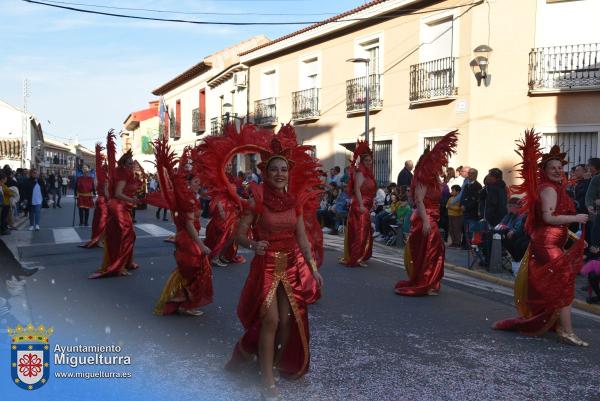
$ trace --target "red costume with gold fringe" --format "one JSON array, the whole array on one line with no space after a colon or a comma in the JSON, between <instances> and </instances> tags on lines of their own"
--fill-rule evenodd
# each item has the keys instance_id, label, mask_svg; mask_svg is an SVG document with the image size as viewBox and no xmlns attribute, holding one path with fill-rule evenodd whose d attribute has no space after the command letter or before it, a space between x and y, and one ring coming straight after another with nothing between
<instances>
[{"instance_id":1,"label":"red costume with gold fringe","mask_svg":"<svg viewBox=\"0 0 600 401\"><path fill-rule=\"evenodd\" d=\"M132 261L136 236L131 214L134 205L121 199L114 197L117 184L124 181L125 185L122 192L126 196L134 198L141 184L135 177L132 168L128 168L121 163L117 167L115 135L112 129L107 136L107 157L109 185L109 194L111 198L108 203L108 210L106 228L107 234L105 240L104 256L102 265L98 271L92 274L89 278L97 278L124 274L126 270L136 269L140 267ZM131 158L131 153L127 152L122 156L121 161Z\"/></svg>"},{"instance_id":2,"label":"red costume with gold fringe","mask_svg":"<svg viewBox=\"0 0 600 401\"><path fill-rule=\"evenodd\" d=\"M518 331L527 335L541 335L548 331L555 331L558 326L560 309L570 305L574 299L575 279L583 264L584 236L576 240L571 247L565 250L565 246L569 237L567 225L553 225L545 223L542 214L540 194L545 188L553 188L557 195L557 201L554 215L575 215L576 211L573 203L566 191L566 185L553 182L548 179L544 171L545 163L550 160L559 160L565 164L564 153L555 145L548 154L542 155L539 135L527 129L524 140L519 143L517 152L522 158L520 173L524 183L515 187L516 193L525 194L523 210L528 213L525 228L531 239L529 247L523 260L515 284L515 302L519 316L494 323L493 329Z\"/></svg>"},{"instance_id":3,"label":"red costume with gold fringe","mask_svg":"<svg viewBox=\"0 0 600 401\"><path fill-rule=\"evenodd\" d=\"M371 224L371 213L377 189L377 184L372 169L366 167L362 162L357 166L358 158L367 155L372 157L372 153L366 141L357 141L350 167L350 177L347 190L351 201L345 230L344 255L339 261L349 267L356 267L370 259L372 255L373 241L373 230ZM360 211L361 206L356 196L354 187L357 171L365 178L360 188L360 192L365 212Z\"/></svg>"},{"instance_id":4,"label":"red costume with gold fringe","mask_svg":"<svg viewBox=\"0 0 600 401\"><path fill-rule=\"evenodd\" d=\"M297 218L303 217L307 230L307 236L311 244L313 256L322 255L322 239L318 239L322 232L319 226L312 224L312 216L316 214L317 199L320 193L317 170L319 163L307 153L308 147L297 145L294 129L289 125L284 125L275 136L270 130L262 130L250 125L244 125L239 134L233 126L227 126L223 136L209 137L200 147L199 156L204 168L200 169L203 183L210 185L209 192L213 200L228 199L246 209L250 209L256 218L250 229L255 241L269 241L265 255L255 255L238 304L238 316L246 331L235 347L234 354L228 366L234 366L250 354L257 354L260 329L262 318L275 298L276 289L282 285L294 315L289 339L282 349L278 367L282 375L291 378L299 378L308 370L310 357L308 316L307 305L316 301L320 295L316 281L300 250L296 237ZM261 168L266 168L265 163L271 156L278 155L288 161L289 171L288 191L282 193L271 188L269 184L252 184L252 203L237 197L235 185L228 182L224 172L225 165L236 153L261 153Z\"/></svg>"},{"instance_id":5,"label":"red costume with gold fringe","mask_svg":"<svg viewBox=\"0 0 600 401\"><path fill-rule=\"evenodd\" d=\"M104 235L106 226L107 216L107 200L105 196L105 189L107 184L108 176L106 160L102 152L103 148L100 143L97 143L95 148L96 160L96 169L97 195L92 225L92 235L90 241L84 244L80 245L80 247L89 248L97 247Z\"/></svg>"},{"instance_id":6,"label":"red costume with gold fringe","mask_svg":"<svg viewBox=\"0 0 600 401\"><path fill-rule=\"evenodd\" d=\"M187 147L179 160L175 156L168 146L168 138L162 138L155 141L155 153L157 170L161 190L158 203L154 203L152 195L147 198L148 203L166 205L173 214L177 231L175 238L175 258L177 266L168 279L153 312L158 315L166 315L176 313L179 308L188 309L194 309L211 303L213 299L212 274L210 263L207 255L203 253L195 238L191 236L185 226L192 213L195 232L200 233L200 205L196 195L190 190L188 182L188 175L197 176L196 170L190 167L192 150ZM179 301L171 301L179 295L184 295L185 300Z\"/></svg>"},{"instance_id":7,"label":"red costume with gold fringe","mask_svg":"<svg viewBox=\"0 0 600 401\"><path fill-rule=\"evenodd\" d=\"M426 186L426 191L423 201L427 217L431 228L427 234L423 234L423 222L418 210L414 211L411 217L411 227L404 254L404 263L409 280L401 280L395 286L395 292L400 295L411 296L425 295L431 291L439 291L440 283L444 273L445 247L438 228L438 221L440 217L440 202L442 185L440 178L442 167L448 165L448 159L455 150L457 142L457 130L445 135L434 147L431 151L427 151L422 155L417 164L411 186L411 192L414 197L417 186Z\"/></svg>"}]
</instances>

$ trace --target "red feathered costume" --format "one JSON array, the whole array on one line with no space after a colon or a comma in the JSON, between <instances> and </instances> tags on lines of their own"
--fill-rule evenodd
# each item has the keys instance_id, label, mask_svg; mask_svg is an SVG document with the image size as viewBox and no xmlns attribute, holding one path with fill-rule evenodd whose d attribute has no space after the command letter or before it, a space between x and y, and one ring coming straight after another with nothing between
<instances>
[{"instance_id":1,"label":"red feathered costume","mask_svg":"<svg viewBox=\"0 0 600 401\"><path fill-rule=\"evenodd\" d=\"M440 283L444 273L445 247L438 228L438 221L440 217L440 201L442 185L440 178L442 167L448 165L448 159L455 150L457 142L457 130L445 135L434 147L431 151L427 151L422 155L417 164L411 186L411 193L415 196L415 191L418 186L424 186L426 190L423 202L425 210L431 228L428 234L423 234L423 222L418 210L414 211L411 217L411 227L404 254L404 262L409 280L401 280L395 286L395 292L400 295L413 296L425 295L431 291L439 291Z\"/></svg>"},{"instance_id":2,"label":"red feathered costume","mask_svg":"<svg viewBox=\"0 0 600 401\"><path fill-rule=\"evenodd\" d=\"M210 260L221 256L224 262L245 263L245 258L237 253L238 248L237 244L233 239L237 230L237 222L240 215L239 208L235 203L222 201L220 202L211 202L211 219L206 228L206 238L205 243L211 250ZM228 181L232 184L236 185L235 178L229 174L226 174ZM222 217L221 210L219 210L219 204L224 213Z\"/></svg>"},{"instance_id":3,"label":"red feathered costume","mask_svg":"<svg viewBox=\"0 0 600 401\"><path fill-rule=\"evenodd\" d=\"M170 150L167 137L155 141L155 153L157 170L160 183L162 197L173 214L177 231L175 238L175 258L177 266L168 279L154 310L156 315L166 315L175 313L181 308L186 310L193 309L209 304L213 299L212 274L210 263L207 255L203 253L199 245L186 228L186 223L192 213L193 222L196 234L200 232L200 205L196 195L190 190L187 175L198 176L195 169L190 170L191 150L187 147L179 161ZM172 301L179 296L183 296L186 300ZM173 172L178 163L177 173Z\"/></svg>"},{"instance_id":4,"label":"red feathered costume","mask_svg":"<svg viewBox=\"0 0 600 401\"><path fill-rule=\"evenodd\" d=\"M97 195L92 225L92 235L90 241L80 246L86 248L90 248L97 247L104 235L106 226L107 216L107 200L105 196L107 191L106 186L108 183L108 176L106 160L102 153L103 148L100 143L97 143L95 148L96 158L96 171Z\"/></svg>"},{"instance_id":5,"label":"red feathered costume","mask_svg":"<svg viewBox=\"0 0 600 401\"><path fill-rule=\"evenodd\" d=\"M349 267L356 267L370 259L372 255L373 241L373 230L371 224L371 213L377 189L377 184L373 174L372 168L366 167L362 161L362 157L367 156L372 157L372 153L366 141L357 141L350 167L350 177L347 190L351 201L345 230L344 255L339 261ZM360 188L360 193L362 200L362 206L364 206L364 212L360 212L361 205L358 200L355 190L356 174L358 172L362 173L364 180ZM361 162L357 165L357 161L360 156Z\"/></svg>"},{"instance_id":6,"label":"red feathered costume","mask_svg":"<svg viewBox=\"0 0 600 401\"><path fill-rule=\"evenodd\" d=\"M555 331L558 326L560 309L570 305L574 299L575 279L583 264L584 236L579 239L568 249L564 250L568 237L568 225L553 225L545 223L542 214L540 194L545 188L552 188L557 194L556 210L553 215L572 215L576 213L574 205L566 190L566 185L553 182L548 179L544 171L545 162L549 160L560 160L564 163L564 155L556 145L549 154L542 155L539 134L527 130L517 152L522 158L520 173L524 183L515 187L517 193L525 194L524 211L528 212L525 228L531 239L528 251L522 261L515 285L515 301L519 317L504 320L496 322L493 327L499 330L513 330L529 335L540 335L550 330Z\"/></svg>"},{"instance_id":7,"label":"red feathered costume","mask_svg":"<svg viewBox=\"0 0 600 401\"><path fill-rule=\"evenodd\" d=\"M126 274L126 270L137 269L138 265L132 261L136 236L131 214L134 205L115 197L116 186L120 182L124 182L123 194L128 197L134 198L141 184L134 176L133 169L120 162L118 168L115 160L116 150L115 135L112 129L107 136L107 151L109 182L109 190L111 198L108 203L108 213L107 217L105 245L103 263L99 270L88 278L96 278ZM124 161L132 156L129 151L120 159Z\"/></svg>"},{"instance_id":8,"label":"red feathered costume","mask_svg":"<svg viewBox=\"0 0 600 401\"><path fill-rule=\"evenodd\" d=\"M228 125L223 136L209 137L200 147L200 152L202 182L212 185L209 189L212 199L226 198L246 209L251 208L251 213L256 217L251 229L254 240L270 242L264 255L255 255L238 304L238 316L245 330L243 337L238 341L228 367L233 368L250 354L257 354L262 318L274 300L277 288L282 286L289 302L293 316L290 337L281 352L278 368L282 375L291 378L299 378L308 370L310 360L308 314L307 305L316 301L320 295L316 281L300 250L296 237L296 225L301 215L304 219L308 237L311 244L313 256L323 254L317 231L321 234L320 226L312 224L309 216L316 215L316 200L320 194L317 170L319 163L307 153L307 147L297 145L294 129L288 125L283 126L276 136L269 130L260 130L251 125L246 125L237 133L234 127ZM263 163L275 153L288 161L289 171L288 192L278 192L266 184L252 184L253 203L246 203L235 193L235 186L227 181L224 171L225 164L237 153L260 153Z\"/></svg>"}]
</instances>

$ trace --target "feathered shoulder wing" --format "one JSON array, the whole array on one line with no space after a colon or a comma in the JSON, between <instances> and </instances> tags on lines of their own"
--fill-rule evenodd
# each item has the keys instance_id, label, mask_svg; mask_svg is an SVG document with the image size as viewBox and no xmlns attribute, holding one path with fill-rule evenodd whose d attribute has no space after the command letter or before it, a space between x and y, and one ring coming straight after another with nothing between
<instances>
[{"instance_id":1,"label":"feathered shoulder wing","mask_svg":"<svg viewBox=\"0 0 600 401\"><path fill-rule=\"evenodd\" d=\"M529 234L532 231L535 218L535 209L539 196L538 190L540 181L538 163L542 156L541 138L539 134L535 133L533 129L525 131L524 138L517 141L517 148L515 152L521 157L521 162L517 165L519 177L522 180L520 184L512 186L514 193L524 195L524 200L521 211L528 213L525 229Z\"/></svg>"},{"instance_id":2,"label":"feathered shoulder wing","mask_svg":"<svg viewBox=\"0 0 600 401\"><path fill-rule=\"evenodd\" d=\"M427 186L436 184L439 180L439 173L443 166L447 166L450 156L455 153L458 140L458 131L455 130L448 133L439 141L436 144L430 151L426 149L424 153L420 158L415 168L413 183L418 182Z\"/></svg>"}]
</instances>

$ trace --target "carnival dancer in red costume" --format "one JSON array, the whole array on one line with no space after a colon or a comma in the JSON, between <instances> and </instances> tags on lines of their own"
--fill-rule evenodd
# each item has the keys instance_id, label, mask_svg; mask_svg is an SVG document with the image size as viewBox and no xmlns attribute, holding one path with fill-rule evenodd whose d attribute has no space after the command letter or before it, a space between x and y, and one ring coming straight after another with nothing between
<instances>
[{"instance_id":1,"label":"carnival dancer in red costume","mask_svg":"<svg viewBox=\"0 0 600 401\"><path fill-rule=\"evenodd\" d=\"M107 200L109 199L108 188L108 183L106 159L102 153L103 148L100 143L97 143L95 148L96 158L96 175L97 195L92 225L92 235L90 241L84 244L80 245L80 247L89 248L97 247L104 237L107 217Z\"/></svg>"},{"instance_id":2,"label":"carnival dancer in red costume","mask_svg":"<svg viewBox=\"0 0 600 401\"><path fill-rule=\"evenodd\" d=\"M227 197L242 206L244 211L238 229L236 239L240 245L253 250L255 254L238 306L238 315L246 331L237 344L226 368L234 370L257 354L263 387L263 399L279 399L274 379L274 370L291 379L299 378L308 370L310 357L307 305L316 301L323 281L314 258L318 244L310 242L305 229L305 215L317 213L314 200L320 194L317 170L319 163L307 153L308 148L297 144L294 129L288 125L283 126L276 136L269 130L260 130L251 125L245 125L238 134L233 126L227 127L223 136L207 138L201 146L200 160L207 167L200 169L203 182L212 185L209 189L212 199ZM252 201L245 203L236 193L235 186L227 181L224 170L225 165L236 153L251 153L261 154L260 168L264 179L264 184L252 184ZM248 237L248 231L252 232L252 241Z\"/></svg>"},{"instance_id":3,"label":"carnival dancer in red costume","mask_svg":"<svg viewBox=\"0 0 600 401\"><path fill-rule=\"evenodd\" d=\"M90 276L90 278L97 278L109 276L119 276L130 275L129 270L136 269L140 266L132 261L136 236L131 213L137 202L136 194L141 184L135 179L133 170L134 166L131 150L127 151L115 164L116 146L114 133L111 129L107 137L107 151L110 199L108 203L108 212L106 230L111 235L106 235L103 263L99 270Z\"/></svg>"},{"instance_id":4,"label":"carnival dancer in red costume","mask_svg":"<svg viewBox=\"0 0 600 401\"><path fill-rule=\"evenodd\" d=\"M512 330L528 335L541 335L548 331L556 331L560 340L572 345L589 346L586 342L580 339L573 331L571 319L571 305L574 298L575 278L583 264L584 236L580 238L569 232L568 227L571 223L585 224L588 219L588 214L577 214L573 203L566 191L563 167L567 162L564 154L557 145L553 146L548 154L542 154L539 134L527 130L517 152L522 158L520 173L524 183L514 188L518 193L525 194L524 210L528 213L525 228L531 238L529 248L522 262L515 284L515 301L519 317L498 321L492 327L498 330ZM569 237L574 241L570 248L564 249Z\"/></svg>"},{"instance_id":5,"label":"carnival dancer in red costume","mask_svg":"<svg viewBox=\"0 0 600 401\"><path fill-rule=\"evenodd\" d=\"M199 237L200 225L200 205L196 195L200 188L200 180L195 169L190 166L192 149L186 148L178 161L168 145L168 139L164 138L155 141L155 150L156 164L161 190L160 194L173 214L177 231L175 239L175 258L177 266L170 276L155 307L155 314L164 315L177 313L194 316L199 316L204 313L198 308L212 302L213 295L211 267L208 257L210 250ZM152 196L146 200L153 205Z\"/></svg>"},{"instance_id":6,"label":"carnival dancer in red costume","mask_svg":"<svg viewBox=\"0 0 600 401\"><path fill-rule=\"evenodd\" d=\"M441 176L443 166L448 165L448 159L455 150L457 142L457 130L447 134L436 144L432 150L426 150L417 163L411 186L416 209L411 218L411 227L404 254L404 263L409 280L401 280L395 286L395 292L400 295L411 296L436 295L440 289L440 283L444 273L445 247L438 228L438 221L440 217L440 202L442 186Z\"/></svg>"},{"instance_id":7,"label":"carnival dancer in red costume","mask_svg":"<svg viewBox=\"0 0 600 401\"><path fill-rule=\"evenodd\" d=\"M94 208L94 196L96 195L96 191L93 178L89 174L89 167L84 164L82 171L83 175L77 178L76 182L75 195L74 195L77 201L77 205L79 213L79 226L88 226L89 216L89 210Z\"/></svg>"},{"instance_id":8,"label":"carnival dancer in red costume","mask_svg":"<svg viewBox=\"0 0 600 401\"><path fill-rule=\"evenodd\" d=\"M230 263L244 263L246 259L242 256L237 254L238 247L234 237L237 230L237 222L240 216L239 208L235 203L223 200L219 201L211 202L211 219L206 228L206 238L205 243L211 250L211 263L218 266L225 267ZM232 164L227 162L226 169L226 176L229 182L237 187L235 177L231 174Z\"/></svg>"},{"instance_id":9,"label":"carnival dancer in red costume","mask_svg":"<svg viewBox=\"0 0 600 401\"><path fill-rule=\"evenodd\" d=\"M373 230L371 224L371 211L377 189L377 184L373 175L373 165L372 152L366 141L357 141L350 167L350 177L348 187L348 191L351 201L345 230L344 255L339 261L349 267L367 267L366 261L371 258L373 243Z\"/></svg>"}]
</instances>

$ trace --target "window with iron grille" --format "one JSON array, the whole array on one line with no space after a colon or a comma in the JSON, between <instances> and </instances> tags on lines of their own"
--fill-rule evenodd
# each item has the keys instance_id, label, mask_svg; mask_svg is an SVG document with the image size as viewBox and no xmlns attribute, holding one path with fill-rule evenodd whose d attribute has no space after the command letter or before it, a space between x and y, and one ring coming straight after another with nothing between
<instances>
[{"instance_id":1,"label":"window with iron grille","mask_svg":"<svg viewBox=\"0 0 600 401\"><path fill-rule=\"evenodd\" d=\"M430 136L432 137L427 137L423 138L423 150L427 149L431 150L443 137L444 136Z\"/></svg>"},{"instance_id":2,"label":"window with iron grille","mask_svg":"<svg viewBox=\"0 0 600 401\"><path fill-rule=\"evenodd\" d=\"M594 157L598 157L598 132L557 132L553 133L543 133L542 145L547 152L554 145L559 145L562 152L566 152L568 163L565 167L565 171L569 171L573 167L579 164L583 164L587 163L588 159Z\"/></svg>"},{"instance_id":3,"label":"window with iron grille","mask_svg":"<svg viewBox=\"0 0 600 401\"><path fill-rule=\"evenodd\" d=\"M390 179L392 163L392 140L387 140L385 141L374 141L373 144L374 154L373 161L374 175L378 185L387 185L390 183Z\"/></svg>"}]
</instances>

